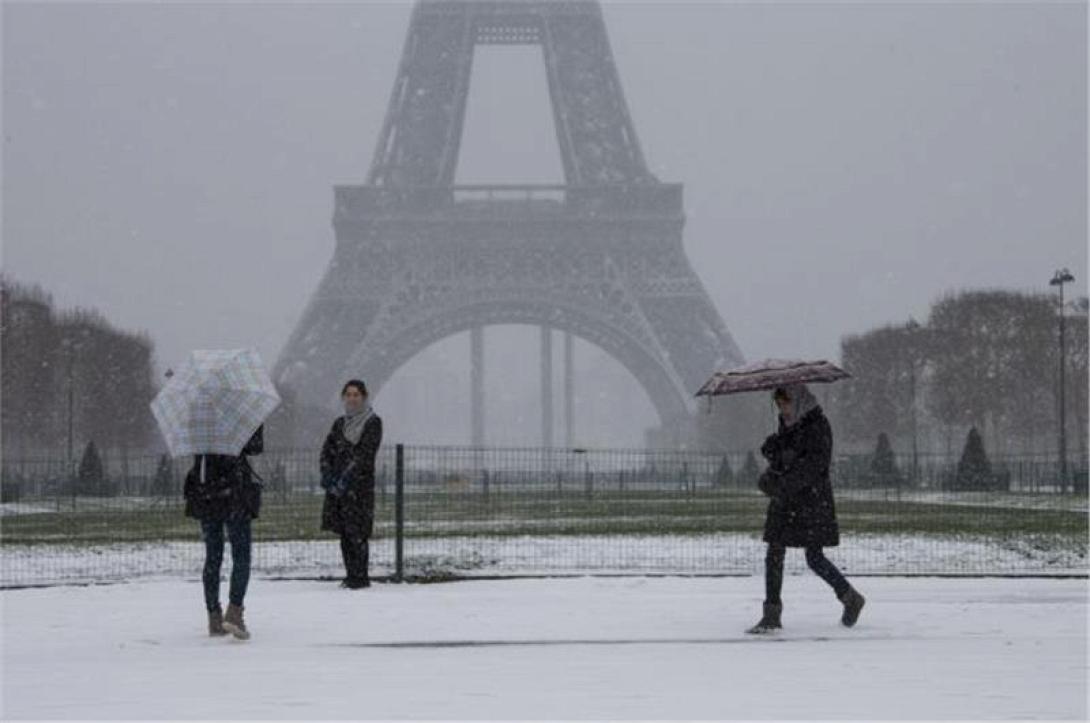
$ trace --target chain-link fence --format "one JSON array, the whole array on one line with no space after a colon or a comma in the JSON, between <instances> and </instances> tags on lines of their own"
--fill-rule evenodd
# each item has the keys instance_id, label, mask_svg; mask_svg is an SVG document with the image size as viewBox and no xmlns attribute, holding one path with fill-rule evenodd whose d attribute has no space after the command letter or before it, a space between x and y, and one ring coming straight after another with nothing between
<instances>
[{"instance_id":1,"label":"chain-link fence","mask_svg":"<svg viewBox=\"0 0 1090 723\"><path fill-rule=\"evenodd\" d=\"M749 455L635 450L497 449L406 446L399 466L395 447L387 446L377 459L375 536L372 557L375 573L432 578L455 575L542 574L598 572L729 574L759 573L763 558L762 531L766 501L755 489L760 466ZM986 475L959 475L956 461L927 455L876 464L872 458L839 456L832 471L843 543L828 554L850 574L1085 574L1087 567L1087 498L1084 494L1061 494L1056 461L1028 458L995 460ZM197 524L183 516L181 490L186 464L160 457L111 454L103 457L100 474L78 474L66 459L4 459L2 467L3 514L0 524L3 585L198 574L203 555ZM261 518L255 523L254 563L260 574L296 576L338 575L341 569L337 540L318 529L323 494L318 483L318 456L315 450L281 450L252 458L265 487ZM1085 492L1086 467L1075 467L1072 476ZM804 565L799 554L788 561L799 570Z\"/></svg>"}]
</instances>

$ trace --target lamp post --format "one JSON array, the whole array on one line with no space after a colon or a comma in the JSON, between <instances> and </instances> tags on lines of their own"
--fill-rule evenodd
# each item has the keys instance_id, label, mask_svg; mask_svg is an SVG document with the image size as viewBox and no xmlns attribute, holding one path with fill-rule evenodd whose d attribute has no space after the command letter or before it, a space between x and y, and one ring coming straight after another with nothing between
<instances>
[{"instance_id":1,"label":"lamp post","mask_svg":"<svg viewBox=\"0 0 1090 723\"><path fill-rule=\"evenodd\" d=\"M74 399L73 376L74 350L73 340L67 336L61 340L66 354L67 413L67 453L66 458L68 475L72 475L74 471Z\"/></svg>"},{"instance_id":2,"label":"lamp post","mask_svg":"<svg viewBox=\"0 0 1090 723\"><path fill-rule=\"evenodd\" d=\"M916 378L917 346L918 332L921 326L911 316L905 327L909 333L910 347L910 356L909 360L910 372L910 410L912 445L912 470L911 479L913 487L918 486L918 436L916 402Z\"/></svg>"},{"instance_id":3,"label":"lamp post","mask_svg":"<svg viewBox=\"0 0 1090 723\"><path fill-rule=\"evenodd\" d=\"M1060 486L1061 492L1066 492L1067 482L1067 470L1065 420L1065 340L1064 313L1064 284L1075 281L1074 277L1068 269L1064 268L1056 271L1053 277L1049 282L1051 286L1057 286L1059 290L1059 346L1060 352L1059 357L1059 446L1060 468Z\"/></svg>"}]
</instances>

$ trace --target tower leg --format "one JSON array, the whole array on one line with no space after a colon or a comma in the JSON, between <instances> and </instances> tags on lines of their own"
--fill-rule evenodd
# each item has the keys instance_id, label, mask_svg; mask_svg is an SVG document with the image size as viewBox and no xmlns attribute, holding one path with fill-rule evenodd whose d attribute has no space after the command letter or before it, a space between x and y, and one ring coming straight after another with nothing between
<instances>
[{"instance_id":1,"label":"tower leg","mask_svg":"<svg viewBox=\"0 0 1090 723\"><path fill-rule=\"evenodd\" d=\"M472 327L470 334L471 346L471 445L478 450L484 446L484 358L483 327Z\"/></svg>"},{"instance_id":2,"label":"tower leg","mask_svg":"<svg viewBox=\"0 0 1090 723\"><path fill-rule=\"evenodd\" d=\"M542 417L541 421L542 429L542 446L549 449L554 446L553 435L553 374L552 331L549 327L541 326L540 330L541 336L541 391Z\"/></svg>"},{"instance_id":3,"label":"tower leg","mask_svg":"<svg viewBox=\"0 0 1090 723\"><path fill-rule=\"evenodd\" d=\"M565 333L564 338L564 408L566 444L568 448L574 447L574 375L573 352L573 336L569 333Z\"/></svg>"}]
</instances>

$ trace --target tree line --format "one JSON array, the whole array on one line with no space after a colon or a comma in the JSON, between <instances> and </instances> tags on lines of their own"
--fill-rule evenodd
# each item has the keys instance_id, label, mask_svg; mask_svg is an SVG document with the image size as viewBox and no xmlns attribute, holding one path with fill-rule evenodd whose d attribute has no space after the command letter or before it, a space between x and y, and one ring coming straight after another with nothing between
<instances>
[{"instance_id":1,"label":"tree line","mask_svg":"<svg viewBox=\"0 0 1090 723\"><path fill-rule=\"evenodd\" d=\"M854 377L832 386L827 397L833 423L846 449L874 449L877 435L885 433L898 452L910 453L914 435L921 454L956 455L969 431L976 428L991 455L1056 455L1059 426L1059 307L1055 296L1000 290L954 292L935 301L925 322L886 326L841 340L841 363ZM1085 297L1064 308L1065 334L1066 415L1069 453L1085 461L1087 452L1088 315Z\"/></svg>"},{"instance_id":2,"label":"tree line","mask_svg":"<svg viewBox=\"0 0 1090 723\"><path fill-rule=\"evenodd\" d=\"M1016 457L1051 462L1057 459L1059 428L1059 305L1056 296L1004 290L974 290L949 293L934 301L925 320L881 327L842 338L839 362L853 377L835 384L812 386L833 425L837 454L859 469L842 469L850 478L893 486L907 477L914 443L921 463L957 464L955 478L943 483L964 488L1003 487L1002 473L990 471L988 458ZM734 453L755 450L774 427L775 410L767 394L763 392L717 398L703 402L696 418L698 448ZM1065 405L1068 456L1084 485L1087 465L1088 357L1088 300L1082 296L1063 308L1065 333ZM727 466L719 477L737 477Z\"/></svg>"},{"instance_id":3,"label":"tree line","mask_svg":"<svg viewBox=\"0 0 1090 723\"><path fill-rule=\"evenodd\" d=\"M889 325L842 338L840 362L854 377L834 385L814 387L834 426L839 453L872 454L883 470L893 454L910 455L914 440L922 456L939 455L950 461L964 452L969 432L975 429L989 456L1054 456L1058 447L1059 313L1056 296L1001 290L951 292L934 302L924 322ZM147 335L118 331L94 310L55 310L51 297L42 290L0 277L0 363L0 411L0 445L7 456L55 455L66 448L71 423L75 459L80 460L92 439L103 453L145 451L156 442L155 425L148 406L156 391L152 367L153 344ZM695 446L704 450L753 451L773 428L774 411L765 393L715 399L697 414ZM1065 308L1066 349L1065 360L1068 451L1085 468L1087 455L1088 302L1082 297ZM293 428L288 398L273 427Z\"/></svg>"},{"instance_id":4,"label":"tree line","mask_svg":"<svg viewBox=\"0 0 1090 723\"><path fill-rule=\"evenodd\" d=\"M97 312L83 309L57 310L51 297L39 287L20 284L0 277L0 393L0 446L6 455L23 456L42 454L54 455L67 448L71 425L74 459L79 460L89 442L94 441L100 450L115 450L124 455L131 450L145 451L152 443L155 427L149 405L156 391L153 380L153 344L147 334L118 331Z\"/></svg>"}]
</instances>

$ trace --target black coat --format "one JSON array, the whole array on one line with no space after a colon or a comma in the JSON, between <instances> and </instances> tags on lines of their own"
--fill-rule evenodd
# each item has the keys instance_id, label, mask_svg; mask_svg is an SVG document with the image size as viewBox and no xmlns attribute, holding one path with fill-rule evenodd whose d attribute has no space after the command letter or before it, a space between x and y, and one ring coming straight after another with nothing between
<instances>
[{"instance_id":1,"label":"black coat","mask_svg":"<svg viewBox=\"0 0 1090 723\"><path fill-rule=\"evenodd\" d=\"M186 475L184 486L185 510L186 516L205 521L225 521L243 519L254 519L258 517L261 503L261 489L246 456L260 454L263 450L263 427L259 427L238 456L222 455L195 455L193 465ZM201 460L205 461L204 480L201 479Z\"/></svg>"},{"instance_id":2,"label":"black coat","mask_svg":"<svg viewBox=\"0 0 1090 723\"><path fill-rule=\"evenodd\" d=\"M352 537L370 538L373 531L375 500L375 458L382 439L382 419L374 414L365 424L359 442L353 446L343 435L344 417L337 418L323 445L321 453L321 473L323 478L345 478L349 484L347 490L341 497L327 491L322 510L321 529Z\"/></svg>"},{"instance_id":3,"label":"black coat","mask_svg":"<svg viewBox=\"0 0 1090 723\"><path fill-rule=\"evenodd\" d=\"M833 442L831 427L821 408L817 407L809 412L795 425L787 428L781 420L779 431L768 438L762 446L761 452L769 462L769 469L762 475L759 486L770 497L763 538L765 542L789 547L834 546L839 545L839 531L829 473Z\"/></svg>"}]
</instances>

